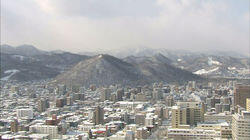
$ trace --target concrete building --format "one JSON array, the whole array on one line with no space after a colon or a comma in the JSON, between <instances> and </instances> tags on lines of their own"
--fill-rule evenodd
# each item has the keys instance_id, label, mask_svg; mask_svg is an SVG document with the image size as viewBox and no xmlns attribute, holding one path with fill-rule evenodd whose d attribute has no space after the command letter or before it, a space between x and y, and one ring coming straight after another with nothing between
<instances>
[{"instance_id":1,"label":"concrete building","mask_svg":"<svg viewBox=\"0 0 250 140\"><path fill-rule=\"evenodd\" d=\"M250 111L250 98L247 98L246 101L246 109L249 113Z\"/></svg>"},{"instance_id":2,"label":"concrete building","mask_svg":"<svg viewBox=\"0 0 250 140\"><path fill-rule=\"evenodd\" d=\"M31 133L44 134L49 134L49 138L52 139L56 139L60 138L59 132L58 130L58 126L46 125L37 124L30 126L29 130Z\"/></svg>"},{"instance_id":3,"label":"concrete building","mask_svg":"<svg viewBox=\"0 0 250 140\"><path fill-rule=\"evenodd\" d=\"M136 131L136 138L139 139L147 139L149 135L149 133L146 128L138 128Z\"/></svg>"},{"instance_id":4,"label":"concrete building","mask_svg":"<svg viewBox=\"0 0 250 140\"><path fill-rule=\"evenodd\" d=\"M244 111L240 112L242 113L237 113L233 115L232 124L232 138L235 140L249 140L250 136L250 112Z\"/></svg>"},{"instance_id":5,"label":"concrete building","mask_svg":"<svg viewBox=\"0 0 250 140\"><path fill-rule=\"evenodd\" d=\"M246 106L246 99L249 98L250 98L250 85L237 85L234 92L234 107L236 107L238 105L241 107L245 108Z\"/></svg>"},{"instance_id":6,"label":"concrete building","mask_svg":"<svg viewBox=\"0 0 250 140\"><path fill-rule=\"evenodd\" d=\"M182 126L180 125L185 125L187 124L186 115L186 109L184 108L178 107L180 106L173 106L172 109L172 121L171 119L172 124L172 128L179 128Z\"/></svg>"},{"instance_id":7,"label":"concrete building","mask_svg":"<svg viewBox=\"0 0 250 140\"><path fill-rule=\"evenodd\" d=\"M232 121L232 116L229 112L226 112L222 113L218 113L220 114L212 113L206 113L204 116L204 122L218 122L225 121L229 123L233 122Z\"/></svg>"},{"instance_id":8,"label":"concrete building","mask_svg":"<svg viewBox=\"0 0 250 140\"><path fill-rule=\"evenodd\" d=\"M170 106L174 106L174 100L172 96L167 96L166 98L165 96L166 105L172 107Z\"/></svg>"},{"instance_id":9,"label":"concrete building","mask_svg":"<svg viewBox=\"0 0 250 140\"><path fill-rule=\"evenodd\" d=\"M118 101L122 101L123 99L124 94L124 90L122 89L118 89L116 93L116 100Z\"/></svg>"},{"instance_id":10,"label":"concrete building","mask_svg":"<svg viewBox=\"0 0 250 140\"><path fill-rule=\"evenodd\" d=\"M13 120L11 123L11 132L15 132L14 133L18 132L18 121L17 120Z\"/></svg>"},{"instance_id":11,"label":"concrete building","mask_svg":"<svg viewBox=\"0 0 250 140\"><path fill-rule=\"evenodd\" d=\"M155 123L155 120L153 116L147 116L145 119L145 126L148 127L154 127Z\"/></svg>"},{"instance_id":12,"label":"concrete building","mask_svg":"<svg viewBox=\"0 0 250 140\"><path fill-rule=\"evenodd\" d=\"M66 88L66 86L64 85L58 85L56 91L57 94L60 95L65 95L67 93Z\"/></svg>"},{"instance_id":13,"label":"concrete building","mask_svg":"<svg viewBox=\"0 0 250 140\"><path fill-rule=\"evenodd\" d=\"M66 98L60 98L56 99L56 107L60 108L64 106L65 104L66 106Z\"/></svg>"},{"instance_id":14,"label":"concrete building","mask_svg":"<svg viewBox=\"0 0 250 140\"><path fill-rule=\"evenodd\" d=\"M204 112L202 108L202 104L198 102L177 102L177 106L173 106L172 109L172 126L173 128L177 128L181 127L178 125L195 125L199 122L202 122L204 119Z\"/></svg>"},{"instance_id":15,"label":"concrete building","mask_svg":"<svg viewBox=\"0 0 250 140\"><path fill-rule=\"evenodd\" d=\"M162 99L163 95L163 90L160 88L154 88L153 91L152 95L154 95L151 97L155 100L159 100Z\"/></svg>"},{"instance_id":16,"label":"concrete building","mask_svg":"<svg viewBox=\"0 0 250 140\"><path fill-rule=\"evenodd\" d=\"M101 91L101 98L100 96L101 100L101 101L110 100L110 98L111 90L107 88L103 88Z\"/></svg>"},{"instance_id":17,"label":"concrete building","mask_svg":"<svg viewBox=\"0 0 250 140\"><path fill-rule=\"evenodd\" d=\"M47 99L40 99L38 102L38 108L37 108L40 113L46 111L47 107L48 109L50 105L49 103L49 100Z\"/></svg>"},{"instance_id":18,"label":"concrete building","mask_svg":"<svg viewBox=\"0 0 250 140\"><path fill-rule=\"evenodd\" d=\"M195 129L211 130L216 130L214 131L220 132L221 139L222 138L227 139L231 139L232 137L232 131L229 124L226 122L206 122L204 123L198 124L196 128Z\"/></svg>"},{"instance_id":19,"label":"concrete building","mask_svg":"<svg viewBox=\"0 0 250 140\"><path fill-rule=\"evenodd\" d=\"M103 108L102 108L99 106L97 107L96 108L93 115L93 119L92 120L94 124L103 124L104 122L104 112Z\"/></svg>"},{"instance_id":20,"label":"concrete building","mask_svg":"<svg viewBox=\"0 0 250 140\"><path fill-rule=\"evenodd\" d=\"M147 100L147 99L146 95L142 93L139 93L135 95L135 101L139 101L146 102Z\"/></svg>"},{"instance_id":21,"label":"concrete building","mask_svg":"<svg viewBox=\"0 0 250 140\"><path fill-rule=\"evenodd\" d=\"M11 92L14 93L20 94L19 93L19 87L17 86L12 86L11 88Z\"/></svg>"},{"instance_id":22,"label":"concrete building","mask_svg":"<svg viewBox=\"0 0 250 140\"><path fill-rule=\"evenodd\" d=\"M135 135L133 131L129 130L127 131L119 131L115 134L109 137L109 140L134 140L135 139Z\"/></svg>"},{"instance_id":23,"label":"concrete building","mask_svg":"<svg viewBox=\"0 0 250 140\"><path fill-rule=\"evenodd\" d=\"M209 140L220 139L221 135L220 137L220 132L213 130L196 129L168 129L167 132L167 138L178 140L183 140L200 139Z\"/></svg>"},{"instance_id":24,"label":"concrete building","mask_svg":"<svg viewBox=\"0 0 250 140\"><path fill-rule=\"evenodd\" d=\"M30 108L24 108L22 109L17 109L17 118L20 119L33 119L33 110Z\"/></svg>"},{"instance_id":25,"label":"concrete building","mask_svg":"<svg viewBox=\"0 0 250 140\"><path fill-rule=\"evenodd\" d=\"M147 117L143 114L139 113L135 115L135 123L138 125L144 125L145 123L145 117Z\"/></svg>"}]
</instances>

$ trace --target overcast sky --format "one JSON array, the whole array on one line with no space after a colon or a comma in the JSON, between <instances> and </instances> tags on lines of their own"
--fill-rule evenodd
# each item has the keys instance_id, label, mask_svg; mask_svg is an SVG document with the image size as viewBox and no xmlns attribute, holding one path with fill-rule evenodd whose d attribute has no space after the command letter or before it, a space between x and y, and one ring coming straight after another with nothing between
<instances>
[{"instance_id":1,"label":"overcast sky","mask_svg":"<svg viewBox=\"0 0 250 140\"><path fill-rule=\"evenodd\" d=\"M160 48L174 49L195 50L199 51L208 50L219 50L236 51L244 53L249 52L249 4L250 0L1 0L1 44L7 44L16 46L23 44L31 44L43 50L55 50L60 49L74 52L115 50L123 48L141 47Z\"/></svg>"}]
</instances>

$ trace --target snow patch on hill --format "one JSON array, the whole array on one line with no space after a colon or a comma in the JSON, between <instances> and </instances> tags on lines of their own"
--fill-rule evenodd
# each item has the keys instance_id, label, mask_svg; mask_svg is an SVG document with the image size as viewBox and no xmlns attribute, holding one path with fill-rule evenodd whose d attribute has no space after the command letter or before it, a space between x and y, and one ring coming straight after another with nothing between
<instances>
[{"instance_id":1,"label":"snow patch on hill","mask_svg":"<svg viewBox=\"0 0 250 140\"><path fill-rule=\"evenodd\" d=\"M2 78L0 79L4 81L5 81L9 80L12 76L21 71L14 69L11 70L8 70L3 73L8 74L9 74L9 75Z\"/></svg>"},{"instance_id":2,"label":"snow patch on hill","mask_svg":"<svg viewBox=\"0 0 250 140\"><path fill-rule=\"evenodd\" d=\"M209 66L214 65L222 65L219 61L213 60L210 56L208 59L208 65L211 65Z\"/></svg>"},{"instance_id":3,"label":"snow patch on hill","mask_svg":"<svg viewBox=\"0 0 250 140\"><path fill-rule=\"evenodd\" d=\"M202 69L195 72L192 73L199 75L206 74L208 74L216 71L220 68L218 67L216 67L216 68L209 70Z\"/></svg>"}]
</instances>

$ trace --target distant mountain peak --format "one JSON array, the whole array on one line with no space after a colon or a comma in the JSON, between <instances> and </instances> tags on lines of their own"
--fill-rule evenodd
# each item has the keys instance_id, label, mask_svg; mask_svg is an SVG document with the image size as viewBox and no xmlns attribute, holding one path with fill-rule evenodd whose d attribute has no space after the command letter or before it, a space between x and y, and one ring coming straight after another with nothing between
<instances>
[{"instance_id":1,"label":"distant mountain peak","mask_svg":"<svg viewBox=\"0 0 250 140\"><path fill-rule=\"evenodd\" d=\"M17 46L16 48L29 49L39 50L35 47L35 46L27 44L22 44L24 45Z\"/></svg>"},{"instance_id":2,"label":"distant mountain peak","mask_svg":"<svg viewBox=\"0 0 250 140\"><path fill-rule=\"evenodd\" d=\"M26 44L15 47L8 45L4 44L6 45L1 45L1 52L4 53L9 54L13 54L25 56L31 56L44 54L48 53L48 52L37 49L35 46Z\"/></svg>"}]
</instances>

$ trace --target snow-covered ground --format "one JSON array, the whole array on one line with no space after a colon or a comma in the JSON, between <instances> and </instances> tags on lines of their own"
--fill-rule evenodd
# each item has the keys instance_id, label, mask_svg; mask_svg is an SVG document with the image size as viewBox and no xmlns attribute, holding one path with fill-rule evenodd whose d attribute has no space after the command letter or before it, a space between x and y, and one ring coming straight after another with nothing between
<instances>
[{"instance_id":1,"label":"snow-covered ground","mask_svg":"<svg viewBox=\"0 0 250 140\"><path fill-rule=\"evenodd\" d=\"M228 70L236 70L236 67L228 67Z\"/></svg>"},{"instance_id":2,"label":"snow-covered ground","mask_svg":"<svg viewBox=\"0 0 250 140\"><path fill-rule=\"evenodd\" d=\"M196 101L200 102L201 100L201 98L197 95L194 93L192 93L191 96L192 97L196 100L194 101Z\"/></svg>"},{"instance_id":3,"label":"snow-covered ground","mask_svg":"<svg viewBox=\"0 0 250 140\"><path fill-rule=\"evenodd\" d=\"M222 64L218 61L213 60L210 56L208 59L208 63L210 66L213 65L220 65Z\"/></svg>"},{"instance_id":4,"label":"snow-covered ground","mask_svg":"<svg viewBox=\"0 0 250 140\"><path fill-rule=\"evenodd\" d=\"M217 71L219 68L220 67L216 67L216 68L209 70L202 69L192 73L196 74L201 75L203 74L207 74Z\"/></svg>"},{"instance_id":5,"label":"snow-covered ground","mask_svg":"<svg viewBox=\"0 0 250 140\"><path fill-rule=\"evenodd\" d=\"M11 70L8 70L3 73L8 74L9 74L9 75L2 78L0 79L4 81L5 81L9 80L12 76L21 71L14 69Z\"/></svg>"}]
</instances>

